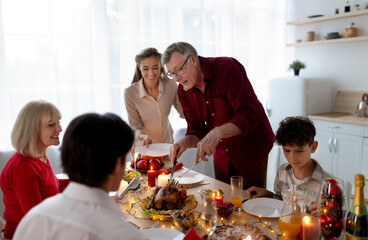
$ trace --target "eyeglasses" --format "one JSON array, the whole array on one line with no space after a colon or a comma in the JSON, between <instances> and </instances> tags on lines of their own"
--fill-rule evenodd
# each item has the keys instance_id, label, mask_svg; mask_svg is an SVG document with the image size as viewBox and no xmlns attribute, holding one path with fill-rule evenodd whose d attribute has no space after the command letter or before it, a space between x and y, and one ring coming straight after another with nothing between
<instances>
[{"instance_id":1,"label":"eyeglasses","mask_svg":"<svg viewBox=\"0 0 368 240\"><path fill-rule=\"evenodd\" d=\"M186 59L184 63L181 68L176 71L173 73L168 72L166 75L169 79L174 79L176 77L183 75L185 73L184 69L183 69L190 56L190 54Z\"/></svg>"}]
</instances>

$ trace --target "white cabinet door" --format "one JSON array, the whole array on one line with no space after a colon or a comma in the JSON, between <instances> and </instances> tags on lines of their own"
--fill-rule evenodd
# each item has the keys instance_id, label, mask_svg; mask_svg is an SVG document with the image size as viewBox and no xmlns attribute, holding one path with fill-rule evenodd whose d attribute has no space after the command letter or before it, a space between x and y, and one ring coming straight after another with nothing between
<instances>
[{"instance_id":1,"label":"white cabinet door","mask_svg":"<svg viewBox=\"0 0 368 240\"><path fill-rule=\"evenodd\" d=\"M363 146L363 150L362 165L362 171L364 172L362 172L365 176L366 179L368 179L368 138L364 138ZM367 183L366 185L368 185Z\"/></svg>"},{"instance_id":2,"label":"white cabinet door","mask_svg":"<svg viewBox=\"0 0 368 240\"><path fill-rule=\"evenodd\" d=\"M330 131L328 131L317 129L317 133L315 139L317 142L318 140L318 146L316 152L311 157L318 161L324 170L333 173L333 163L334 165L333 157L334 153L333 146L333 133Z\"/></svg>"},{"instance_id":3,"label":"white cabinet door","mask_svg":"<svg viewBox=\"0 0 368 240\"><path fill-rule=\"evenodd\" d=\"M333 142L335 154L334 161L334 174L339 178L349 182L354 185L355 174L362 173L362 165L363 143L363 137L337 133L335 133Z\"/></svg>"},{"instance_id":4,"label":"white cabinet door","mask_svg":"<svg viewBox=\"0 0 368 240\"><path fill-rule=\"evenodd\" d=\"M362 172L364 175L366 180L365 189L365 197L368 202L368 139L366 136L364 139L363 147L362 168Z\"/></svg>"}]
</instances>

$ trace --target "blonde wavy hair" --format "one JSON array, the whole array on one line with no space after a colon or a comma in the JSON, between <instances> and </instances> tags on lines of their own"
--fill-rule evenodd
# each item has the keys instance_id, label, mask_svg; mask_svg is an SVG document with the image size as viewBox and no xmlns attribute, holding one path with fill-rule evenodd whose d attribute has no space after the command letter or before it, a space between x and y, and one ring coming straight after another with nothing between
<instances>
[{"instance_id":1,"label":"blonde wavy hair","mask_svg":"<svg viewBox=\"0 0 368 240\"><path fill-rule=\"evenodd\" d=\"M18 115L15 123L12 130L11 135L11 140L12 144L16 151L25 156L38 157L41 155L37 150L37 144L39 137L39 133L42 119L46 117L55 120L61 119L61 114L57 107L51 103L41 100L37 101L32 101L26 104L21 110Z\"/></svg>"}]
</instances>

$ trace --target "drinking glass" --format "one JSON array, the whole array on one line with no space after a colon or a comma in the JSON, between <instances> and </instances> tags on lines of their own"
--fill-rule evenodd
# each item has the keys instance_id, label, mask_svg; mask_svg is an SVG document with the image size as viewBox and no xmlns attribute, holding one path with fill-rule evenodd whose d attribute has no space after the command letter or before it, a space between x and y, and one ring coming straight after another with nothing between
<instances>
[{"instance_id":1,"label":"drinking glass","mask_svg":"<svg viewBox=\"0 0 368 240\"><path fill-rule=\"evenodd\" d=\"M345 227L346 207L346 197L344 189L344 185L343 181L339 179L329 178L323 178L321 186L320 197L318 207L319 217L321 225L321 230L322 236L326 239L331 239L333 238L338 239L343 238L343 231Z\"/></svg>"},{"instance_id":2,"label":"drinking glass","mask_svg":"<svg viewBox=\"0 0 368 240\"><path fill-rule=\"evenodd\" d=\"M239 176L232 176L231 179L231 203L234 204L235 208L233 209L236 211L241 211L242 209L242 200L243 182L243 177Z\"/></svg>"}]
</instances>

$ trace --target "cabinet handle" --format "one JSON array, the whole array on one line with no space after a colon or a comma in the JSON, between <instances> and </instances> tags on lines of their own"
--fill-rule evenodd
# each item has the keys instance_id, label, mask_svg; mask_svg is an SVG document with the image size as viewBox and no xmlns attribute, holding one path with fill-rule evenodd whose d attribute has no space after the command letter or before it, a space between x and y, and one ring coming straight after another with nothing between
<instances>
[{"instance_id":1,"label":"cabinet handle","mask_svg":"<svg viewBox=\"0 0 368 240\"><path fill-rule=\"evenodd\" d=\"M329 138L329 144L328 142L329 152L332 152L332 138Z\"/></svg>"},{"instance_id":2,"label":"cabinet handle","mask_svg":"<svg viewBox=\"0 0 368 240\"><path fill-rule=\"evenodd\" d=\"M329 128L336 129L340 129L341 127L340 126L332 125L328 125Z\"/></svg>"},{"instance_id":3,"label":"cabinet handle","mask_svg":"<svg viewBox=\"0 0 368 240\"><path fill-rule=\"evenodd\" d=\"M336 138L334 140L334 145L335 153L337 153L338 149L338 142Z\"/></svg>"}]
</instances>

